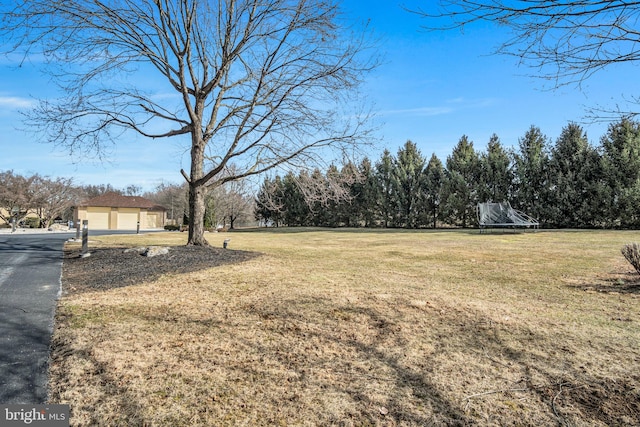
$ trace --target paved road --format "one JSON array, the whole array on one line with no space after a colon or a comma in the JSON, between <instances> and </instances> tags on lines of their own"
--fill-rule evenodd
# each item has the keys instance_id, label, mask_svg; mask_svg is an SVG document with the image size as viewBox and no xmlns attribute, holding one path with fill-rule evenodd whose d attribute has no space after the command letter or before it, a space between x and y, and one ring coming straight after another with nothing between
<instances>
[{"instance_id":1,"label":"paved road","mask_svg":"<svg viewBox=\"0 0 640 427\"><path fill-rule=\"evenodd\" d=\"M8 230L1 230L0 235L0 404L44 404L47 399L47 393L49 347L53 330L53 322L56 304L61 292L61 271L63 256L62 248L67 239L75 237L75 231L62 233L36 233L19 230L11 234ZM89 232L90 236L109 234L132 234L136 231L93 230ZM152 230L145 230L146 234Z\"/></svg>"},{"instance_id":2,"label":"paved road","mask_svg":"<svg viewBox=\"0 0 640 427\"><path fill-rule=\"evenodd\" d=\"M14 235L0 234L0 404L23 403L41 404L46 402L49 348L53 326L53 317L57 299L60 295L61 285L62 248L65 240L74 235L70 233L55 233L50 234L32 234Z\"/></svg>"}]
</instances>

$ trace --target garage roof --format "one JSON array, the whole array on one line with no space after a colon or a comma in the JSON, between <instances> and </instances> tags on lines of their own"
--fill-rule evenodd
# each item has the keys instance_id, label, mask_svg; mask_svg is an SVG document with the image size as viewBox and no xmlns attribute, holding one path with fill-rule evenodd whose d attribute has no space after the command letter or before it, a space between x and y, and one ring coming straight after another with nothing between
<instances>
[{"instance_id":1,"label":"garage roof","mask_svg":"<svg viewBox=\"0 0 640 427\"><path fill-rule=\"evenodd\" d=\"M150 200L139 196L124 196L114 192L109 192L102 195L85 201L78 206L84 207L105 207L128 208L143 208L151 210L165 210L167 209Z\"/></svg>"}]
</instances>

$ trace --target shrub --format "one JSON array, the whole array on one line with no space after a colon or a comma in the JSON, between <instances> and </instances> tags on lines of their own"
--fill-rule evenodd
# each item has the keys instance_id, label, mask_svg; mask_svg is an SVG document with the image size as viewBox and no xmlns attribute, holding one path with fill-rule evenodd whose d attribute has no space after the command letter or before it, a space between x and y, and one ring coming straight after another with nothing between
<instances>
[{"instance_id":1,"label":"shrub","mask_svg":"<svg viewBox=\"0 0 640 427\"><path fill-rule=\"evenodd\" d=\"M40 228L41 224L41 222L40 218L29 217L24 220L25 226L27 228Z\"/></svg>"},{"instance_id":2,"label":"shrub","mask_svg":"<svg viewBox=\"0 0 640 427\"><path fill-rule=\"evenodd\" d=\"M180 230L180 226L178 225L165 225L164 228L165 230L172 231L176 231Z\"/></svg>"},{"instance_id":3,"label":"shrub","mask_svg":"<svg viewBox=\"0 0 640 427\"><path fill-rule=\"evenodd\" d=\"M640 245L637 243L632 243L624 246L621 251L626 260L633 266L638 274L640 274Z\"/></svg>"}]
</instances>

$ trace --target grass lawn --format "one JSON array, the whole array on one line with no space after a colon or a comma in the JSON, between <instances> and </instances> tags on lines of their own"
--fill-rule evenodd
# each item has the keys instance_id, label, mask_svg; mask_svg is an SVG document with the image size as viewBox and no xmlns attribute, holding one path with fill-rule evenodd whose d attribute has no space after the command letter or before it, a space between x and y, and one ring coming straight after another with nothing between
<instances>
[{"instance_id":1,"label":"grass lawn","mask_svg":"<svg viewBox=\"0 0 640 427\"><path fill-rule=\"evenodd\" d=\"M64 296L59 302L50 372L50 402L70 404L73 425L223 426L290 425L416 425L556 425L595 426L640 424L640 280L619 252L624 244L640 240L640 232L604 231L542 231L535 233L480 233L476 231L390 231L283 229L209 234L210 244L221 247L224 239L230 238L229 248L262 253L246 262L183 274L167 274L151 282L114 289ZM99 237L91 246L183 245L185 233Z\"/></svg>"}]
</instances>

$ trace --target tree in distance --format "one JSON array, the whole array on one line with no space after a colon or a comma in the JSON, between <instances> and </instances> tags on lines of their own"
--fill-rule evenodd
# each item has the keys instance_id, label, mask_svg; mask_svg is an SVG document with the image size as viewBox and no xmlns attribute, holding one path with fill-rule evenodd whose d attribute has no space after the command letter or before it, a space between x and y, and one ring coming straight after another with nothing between
<instances>
[{"instance_id":1,"label":"tree in distance","mask_svg":"<svg viewBox=\"0 0 640 427\"><path fill-rule=\"evenodd\" d=\"M27 0L2 4L1 34L26 61L35 58L61 89L61 99L42 99L36 108L26 113L28 125L47 141L77 153L90 152L102 160L112 143L131 131L148 138L177 138L190 152L190 171L180 170L189 186L189 245L208 245L204 237L205 193L212 188L286 165L308 165L325 157L330 150L352 150L367 140L368 113L353 103L361 98L355 94L364 75L375 67L377 60L370 53L366 34L343 26L336 1L319 0Z\"/></svg>"}]
</instances>

